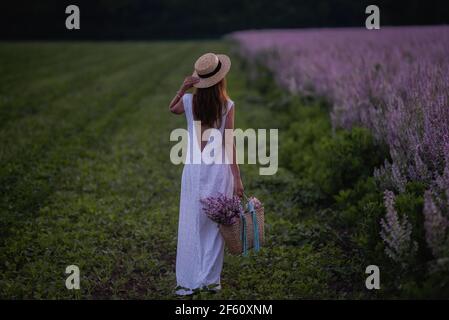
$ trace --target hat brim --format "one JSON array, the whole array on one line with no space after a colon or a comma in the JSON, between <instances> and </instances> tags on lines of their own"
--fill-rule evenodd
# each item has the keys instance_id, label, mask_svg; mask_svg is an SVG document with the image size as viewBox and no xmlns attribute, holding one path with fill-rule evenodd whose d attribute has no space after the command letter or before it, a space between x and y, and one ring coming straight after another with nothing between
<instances>
[{"instance_id":1,"label":"hat brim","mask_svg":"<svg viewBox=\"0 0 449 320\"><path fill-rule=\"evenodd\" d=\"M215 74L212 76L207 78L203 78L199 77L196 71L193 72L192 76L197 77L201 80L192 86L199 88L207 88L212 86L220 82L227 74L230 70L231 66L231 62L230 58L226 55L222 54L217 54L217 56L221 63L221 67L219 71Z\"/></svg>"}]
</instances>

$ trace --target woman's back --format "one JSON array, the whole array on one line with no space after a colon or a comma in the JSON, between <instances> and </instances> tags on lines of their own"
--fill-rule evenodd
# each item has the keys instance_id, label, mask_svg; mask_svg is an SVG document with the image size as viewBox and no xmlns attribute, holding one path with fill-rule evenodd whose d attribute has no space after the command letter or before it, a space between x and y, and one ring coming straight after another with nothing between
<instances>
[{"instance_id":1,"label":"woman's back","mask_svg":"<svg viewBox=\"0 0 449 320\"><path fill-rule=\"evenodd\" d=\"M224 147L224 143L226 120L229 112L235 103L232 100L228 98L226 104L222 110L222 114L219 120L215 122L217 126L211 127L210 125L202 123L201 119L195 119L194 110L194 94L184 94L183 100L189 135L189 141L188 150L191 152L199 152L200 157L208 144L217 138L221 138L220 145L216 140L214 146L216 147L220 146ZM225 156L224 150L223 148L221 154ZM224 157L221 162L224 163ZM198 157L193 158L198 160ZM213 137L211 141L211 137Z\"/></svg>"}]
</instances>

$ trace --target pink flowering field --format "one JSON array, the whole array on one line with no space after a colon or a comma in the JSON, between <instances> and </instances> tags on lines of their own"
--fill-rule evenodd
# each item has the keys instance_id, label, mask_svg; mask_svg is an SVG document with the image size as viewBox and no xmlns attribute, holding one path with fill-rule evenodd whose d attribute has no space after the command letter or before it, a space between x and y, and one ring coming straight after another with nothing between
<instances>
[{"instance_id":1,"label":"pink flowering field","mask_svg":"<svg viewBox=\"0 0 449 320\"><path fill-rule=\"evenodd\" d=\"M384 197L384 216L379 222L381 230L378 234L384 246L384 251L392 260L402 264L416 254L420 235L422 235L421 249L431 251L432 269L449 268L449 148L449 26L434 26L430 27L387 27L377 31L371 31L361 28L331 29L242 31L234 33L229 37L237 43L239 54L255 68L261 65L271 71L277 84L292 94L304 97L320 97L330 102L330 119L334 130L350 130L356 127L367 128L377 143L387 146L388 154L383 163L374 169L373 176L380 191ZM424 189L417 198L419 210L403 210L399 213L395 206L395 198L406 193L410 186L418 184ZM418 221L413 227L410 220Z\"/></svg>"}]
</instances>

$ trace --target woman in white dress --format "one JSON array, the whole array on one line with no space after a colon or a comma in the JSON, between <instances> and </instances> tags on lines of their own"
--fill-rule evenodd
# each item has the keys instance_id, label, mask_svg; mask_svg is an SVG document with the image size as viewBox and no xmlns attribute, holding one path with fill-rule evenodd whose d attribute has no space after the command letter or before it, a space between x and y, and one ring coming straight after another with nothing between
<instances>
[{"instance_id":1,"label":"woman in white dress","mask_svg":"<svg viewBox=\"0 0 449 320\"><path fill-rule=\"evenodd\" d=\"M225 146L224 129L234 129L234 102L227 96L225 75L229 72L231 65L230 59L226 55L207 53L202 56L196 61L193 75L186 78L176 95L171 102L169 107L171 112L178 114L185 113L189 135L187 153L182 176L176 266L176 274L178 289L176 293L180 295L192 294L193 290L213 286L215 291L221 288L220 277L223 265L224 249L224 241L219 231L218 225L207 217L203 212L200 200L207 197L223 194L229 197L234 194L241 197L244 193L238 165L235 159L235 143L231 141L232 151L232 161L225 159L229 153L212 151L209 145L212 141L216 145L215 139L222 137L221 146ZM216 161L211 162L202 160L205 152ZM218 129L221 135L217 135L206 129ZM185 92L192 87L196 88L192 95Z\"/></svg>"}]
</instances>

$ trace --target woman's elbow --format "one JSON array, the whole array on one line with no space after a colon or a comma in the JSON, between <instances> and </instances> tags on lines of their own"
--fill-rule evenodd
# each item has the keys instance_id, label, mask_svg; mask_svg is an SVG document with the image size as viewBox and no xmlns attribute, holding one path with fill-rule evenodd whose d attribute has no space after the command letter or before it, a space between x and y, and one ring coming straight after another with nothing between
<instances>
[{"instance_id":1,"label":"woman's elbow","mask_svg":"<svg viewBox=\"0 0 449 320\"><path fill-rule=\"evenodd\" d=\"M169 108L170 112L177 115L181 114L182 112L180 111L176 108Z\"/></svg>"}]
</instances>

